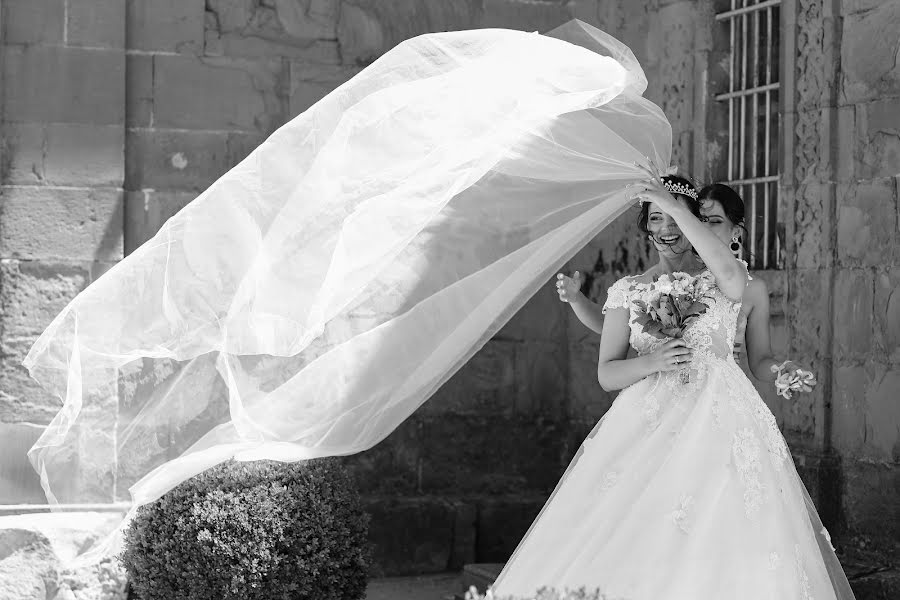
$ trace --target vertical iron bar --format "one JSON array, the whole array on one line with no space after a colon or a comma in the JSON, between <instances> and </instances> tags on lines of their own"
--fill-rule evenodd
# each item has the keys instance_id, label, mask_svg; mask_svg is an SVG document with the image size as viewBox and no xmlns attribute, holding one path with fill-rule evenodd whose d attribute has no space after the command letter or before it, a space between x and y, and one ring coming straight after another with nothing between
<instances>
[{"instance_id":1,"label":"vertical iron bar","mask_svg":"<svg viewBox=\"0 0 900 600\"><path fill-rule=\"evenodd\" d=\"M765 94L765 160L763 176L774 175L771 163L770 152L772 123L771 114L771 92L767 90ZM766 62L765 66L766 74L765 84L772 84L772 20L773 14L772 7L767 7L766 12ZM769 268L769 249L771 210L770 204L769 183L766 183L764 190L764 237L766 250L763 257L763 268ZM776 267L778 263L777 232L775 246L772 250L775 255L773 259Z\"/></svg>"},{"instance_id":2,"label":"vertical iron bar","mask_svg":"<svg viewBox=\"0 0 900 600\"><path fill-rule=\"evenodd\" d=\"M734 162L734 98L730 97L728 100L729 116L728 157L728 180L735 179ZM730 33L730 60L729 85L729 92L735 92L736 47L735 45L736 31L735 33L736 23L733 17L729 19ZM731 0L731 7L733 11L736 7L736 0Z\"/></svg>"},{"instance_id":3,"label":"vertical iron bar","mask_svg":"<svg viewBox=\"0 0 900 600\"><path fill-rule=\"evenodd\" d=\"M750 176L755 178L760 174L758 169L759 161L759 150L758 146L759 130L759 103L760 97L758 93L754 93L750 98L751 102L750 145L750 161L753 161L748 165L750 172ZM756 9L753 13L753 21L751 30L752 50L752 77L748 83L749 87L758 87L760 83L760 19L761 11ZM760 256L756 251L756 243L759 226L759 213L756 200L758 184L752 184L751 189L751 213L753 220L753 235L751 239L751 256L754 267L758 266Z\"/></svg>"}]
</instances>

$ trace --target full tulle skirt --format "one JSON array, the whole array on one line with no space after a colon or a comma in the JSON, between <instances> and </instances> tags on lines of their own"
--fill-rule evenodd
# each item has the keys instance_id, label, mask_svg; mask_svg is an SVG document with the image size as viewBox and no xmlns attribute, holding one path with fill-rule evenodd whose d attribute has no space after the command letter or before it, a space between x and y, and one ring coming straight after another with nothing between
<instances>
[{"instance_id":1,"label":"full tulle skirt","mask_svg":"<svg viewBox=\"0 0 900 600\"><path fill-rule=\"evenodd\" d=\"M686 384L677 372L653 375L625 389L587 438L545 506L492 588L495 596L532 597L540 587L599 590L608 597L632 600L779 599L826 600L854 598L845 576L771 412L731 357L727 359L707 359L700 370L691 370Z\"/></svg>"}]
</instances>

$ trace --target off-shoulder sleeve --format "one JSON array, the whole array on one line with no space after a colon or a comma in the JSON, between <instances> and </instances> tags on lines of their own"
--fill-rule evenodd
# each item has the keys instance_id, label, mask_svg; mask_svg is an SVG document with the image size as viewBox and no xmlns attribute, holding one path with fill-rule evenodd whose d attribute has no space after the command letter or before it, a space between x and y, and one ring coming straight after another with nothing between
<instances>
[{"instance_id":1,"label":"off-shoulder sleeve","mask_svg":"<svg viewBox=\"0 0 900 600\"><path fill-rule=\"evenodd\" d=\"M602 313L606 314L608 309L628 308L630 304L630 299L629 297L632 286L627 278L622 278L615 282L607 291L607 298L602 308Z\"/></svg>"}]
</instances>

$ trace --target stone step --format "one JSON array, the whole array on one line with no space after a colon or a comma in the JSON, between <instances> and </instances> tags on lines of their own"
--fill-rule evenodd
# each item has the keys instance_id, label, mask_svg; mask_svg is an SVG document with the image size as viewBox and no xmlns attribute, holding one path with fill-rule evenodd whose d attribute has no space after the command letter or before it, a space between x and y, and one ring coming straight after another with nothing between
<instances>
[{"instance_id":1,"label":"stone step","mask_svg":"<svg viewBox=\"0 0 900 600\"><path fill-rule=\"evenodd\" d=\"M900 570L886 569L868 573L863 572L859 569L848 568L847 572L856 600L900 600ZM498 577L504 565L503 563L482 563L464 565L460 580L462 591L456 593L454 600L464 600L465 592L472 586L476 587L479 593L483 593Z\"/></svg>"},{"instance_id":2,"label":"stone step","mask_svg":"<svg viewBox=\"0 0 900 600\"><path fill-rule=\"evenodd\" d=\"M490 587L499 575L505 563L477 563L464 565L461 577L462 591L457 594L455 600L464 600L465 592L474 586L480 594L484 594L487 588Z\"/></svg>"},{"instance_id":3,"label":"stone step","mask_svg":"<svg viewBox=\"0 0 900 600\"><path fill-rule=\"evenodd\" d=\"M453 600L455 594L461 587L460 573L456 572L414 576L388 577L369 580L366 593L366 600Z\"/></svg>"}]
</instances>

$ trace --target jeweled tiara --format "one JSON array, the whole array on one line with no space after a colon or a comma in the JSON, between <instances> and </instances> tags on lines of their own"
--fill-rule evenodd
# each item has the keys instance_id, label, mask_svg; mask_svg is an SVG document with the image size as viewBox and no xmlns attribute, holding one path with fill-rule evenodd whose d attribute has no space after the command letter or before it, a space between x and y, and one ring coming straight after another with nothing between
<instances>
[{"instance_id":1,"label":"jeweled tiara","mask_svg":"<svg viewBox=\"0 0 900 600\"><path fill-rule=\"evenodd\" d=\"M688 196L695 200L698 200L698 193L693 186L686 185L668 180L664 180L664 186L671 194L680 194Z\"/></svg>"}]
</instances>

